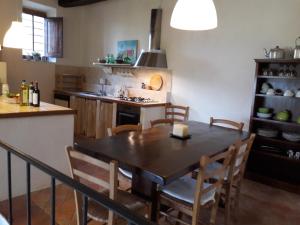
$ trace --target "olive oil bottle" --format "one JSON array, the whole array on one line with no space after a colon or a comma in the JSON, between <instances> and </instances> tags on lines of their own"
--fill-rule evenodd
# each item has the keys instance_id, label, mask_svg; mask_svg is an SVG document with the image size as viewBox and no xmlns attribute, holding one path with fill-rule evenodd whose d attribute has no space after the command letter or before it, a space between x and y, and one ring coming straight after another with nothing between
<instances>
[{"instance_id":1,"label":"olive oil bottle","mask_svg":"<svg viewBox=\"0 0 300 225\"><path fill-rule=\"evenodd\" d=\"M28 85L27 85L25 80L22 80L22 81L20 89L20 105L23 106L28 106L29 104L29 89Z\"/></svg>"}]
</instances>

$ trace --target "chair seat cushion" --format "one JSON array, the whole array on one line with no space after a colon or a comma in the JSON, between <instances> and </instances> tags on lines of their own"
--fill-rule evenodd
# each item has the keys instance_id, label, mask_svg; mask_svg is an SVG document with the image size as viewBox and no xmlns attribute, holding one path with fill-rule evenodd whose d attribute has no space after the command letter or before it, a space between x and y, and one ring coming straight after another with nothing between
<instances>
[{"instance_id":1,"label":"chair seat cushion","mask_svg":"<svg viewBox=\"0 0 300 225\"><path fill-rule=\"evenodd\" d=\"M146 203L138 197L134 195L124 191L120 190L119 189L117 193L117 197L115 200L129 209L139 213L145 213L145 209ZM108 217L108 210L96 202L92 200L89 200L88 207L88 216L92 219L99 222L103 223L107 223ZM108 196L109 194L107 190L104 194ZM118 222L117 224L122 224Z\"/></svg>"},{"instance_id":2,"label":"chair seat cushion","mask_svg":"<svg viewBox=\"0 0 300 225\"><path fill-rule=\"evenodd\" d=\"M194 203L194 197L196 189L196 180L186 176L184 176L168 185L162 187L162 192L172 197L183 201L192 204ZM214 199L216 190L214 189L213 189L207 193L203 194L201 198L201 205L205 205L207 202L216 200ZM204 188L208 188L211 184L207 183L204 183Z\"/></svg>"},{"instance_id":3,"label":"chair seat cushion","mask_svg":"<svg viewBox=\"0 0 300 225\"><path fill-rule=\"evenodd\" d=\"M214 163L209 163L211 164L207 165L206 169L207 167L207 172L208 174L213 171L220 169L222 166L222 164L217 162L212 162ZM224 178L225 182L228 178L229 170L227 170L227 171ZM218 176L214 176L215 180L216 179L220 178ZM198 170L194 170L197 172L199 172L199 169L196 169Z\"/></svg>"},{"instance_id":4,"label":"chair seat cushion","mask_svg":"<svg viewBox=\"0 0 300 225\"><path fill-rule=\"evenodd\" d=\"M119 168L120 173L126 177L130 179L132 179L132 172L129 171L121 168Z\"/></svg>"}]
</instances>

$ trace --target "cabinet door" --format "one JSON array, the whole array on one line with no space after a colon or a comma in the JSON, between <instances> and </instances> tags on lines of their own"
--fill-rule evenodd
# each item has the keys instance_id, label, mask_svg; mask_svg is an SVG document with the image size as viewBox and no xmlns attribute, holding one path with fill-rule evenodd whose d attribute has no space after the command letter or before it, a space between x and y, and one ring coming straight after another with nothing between
<instances>
[{"instance_id":1,"label":"cabinet door","mask_svg":"<svg viewBox=\"0 0 300 225\"><path fill-rule=\"evenodd\" d=\"M113 103L112 103L97 101L97 120L96 125L96 138L102 138L107 136L107 128L111 128L112 127L113 117Z\"/></svg>"},{"instance_id":2,"label":"cabinet door","mask_svg":"<svg viewBox=\"0 0 300 225\"><path fill-rule=\"evenodd\" d=\"M91 100L87 99L86 102L86 136L91 138L95 138L96 136L96 115L97 101L95 100Z\"/></svg>"},{"instance_id":3,"label":"cabinet door","mask_svg":"<svg viewBox=\"0 0 300 225\"><path fill-rule=\"evenodd\" d=\"M86 103L84 98L74 97L76 96L71 96L70 103L70 108L71 108L77 111L76 116L75 114L74 129L75 136L85 135L86 133Z\"/></svg>"}]
</instances>

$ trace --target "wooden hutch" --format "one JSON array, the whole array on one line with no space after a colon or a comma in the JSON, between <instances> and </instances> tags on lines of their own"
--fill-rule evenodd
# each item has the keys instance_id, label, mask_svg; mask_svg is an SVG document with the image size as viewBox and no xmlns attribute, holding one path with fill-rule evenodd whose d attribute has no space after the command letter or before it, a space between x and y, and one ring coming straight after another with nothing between
<instances>
[{"instance_id":1,"label":"wooden hutch","mask_svg":"<svg viewBox=\"0 0 300 225\"><path fill-rule=\"evenodd\" d=\"M268 83L274 89L278 89L283 91L292 90L295 94L300 87L300 59L256 59L255 85L253 99L252 111L250 121L250 131L256 133L258 129L269 129L278 131L278 135L273 138L257 135L252 151L249 158L247 170L247 177L273 186L278 187L294 192L300 193L300 161L295 158L290 158L287 153L290 149L294 152L300 152L300 142L289 141L282 137L282 132L295 133L300 134L300 124L296 122L298 117L300 117L300 97L287 97L280 95L268 95L261 93L262 83ZM259 107L266 107L272 110L273 116L268 119L258 117L257 112ZM275 113L288 109L290 113L290 117L288 121L279 121L275 119ZM294 75L286 76L286 72L292 72Z\"/></svg>"}]
</instances>

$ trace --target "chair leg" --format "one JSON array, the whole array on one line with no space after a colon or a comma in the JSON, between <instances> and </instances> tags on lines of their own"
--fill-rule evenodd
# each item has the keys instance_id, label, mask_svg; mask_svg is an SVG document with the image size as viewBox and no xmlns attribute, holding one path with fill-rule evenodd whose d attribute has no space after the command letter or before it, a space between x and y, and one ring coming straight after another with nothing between
<instances>
[{"instance_id":1,"label":"chair leg","mask_svg":"<svg viewBox=\"0 0 300 225\"><path fill-rule=\"evenodd\" d=\"M211 225L215 225L216 221L217 211L219 206L219 202L221 197L221 193L216 193L216 197L215 198L216 200L212 207L211 211L210 222L209 224Z\"/></svg>"},{"instance_id":2,"label":"chair leg","mask_svg":"<svg viewBox=\"0 0 300 225\"><path fill-rule=\"evenodd\" d=\"M234 209L235 213L234 214L234 218L235 222L237 222L239 213L239 203L241 184L241 180L237 182L236 193L235 192L234 205Z\"/></svg>"},{"instance_id":3,"label":"chair leg","mask_svg":"<svg viewBox=\"0 0 300 225\"><path fill-rule=\"evenodd\" d=\"M183 214L181 211L178 211L177 219L178 218L180 220L182 220ZM180 225L180 222L178 221L176 221L175 225Z\"/></svg>"},{"instance_id":4,"label":"chair leg","mask_svg":"<svg viewBox=\"0 0 300 225\"><path fill-rule=\"evenodd\" d=\"M230 224L230 220L231 212L230 213L231 207L231 194L232 190L231 192L232 185L229 183L225 185L224 184L225 192L225 225L229 225Z\"/></svg>"}]
</instances>

